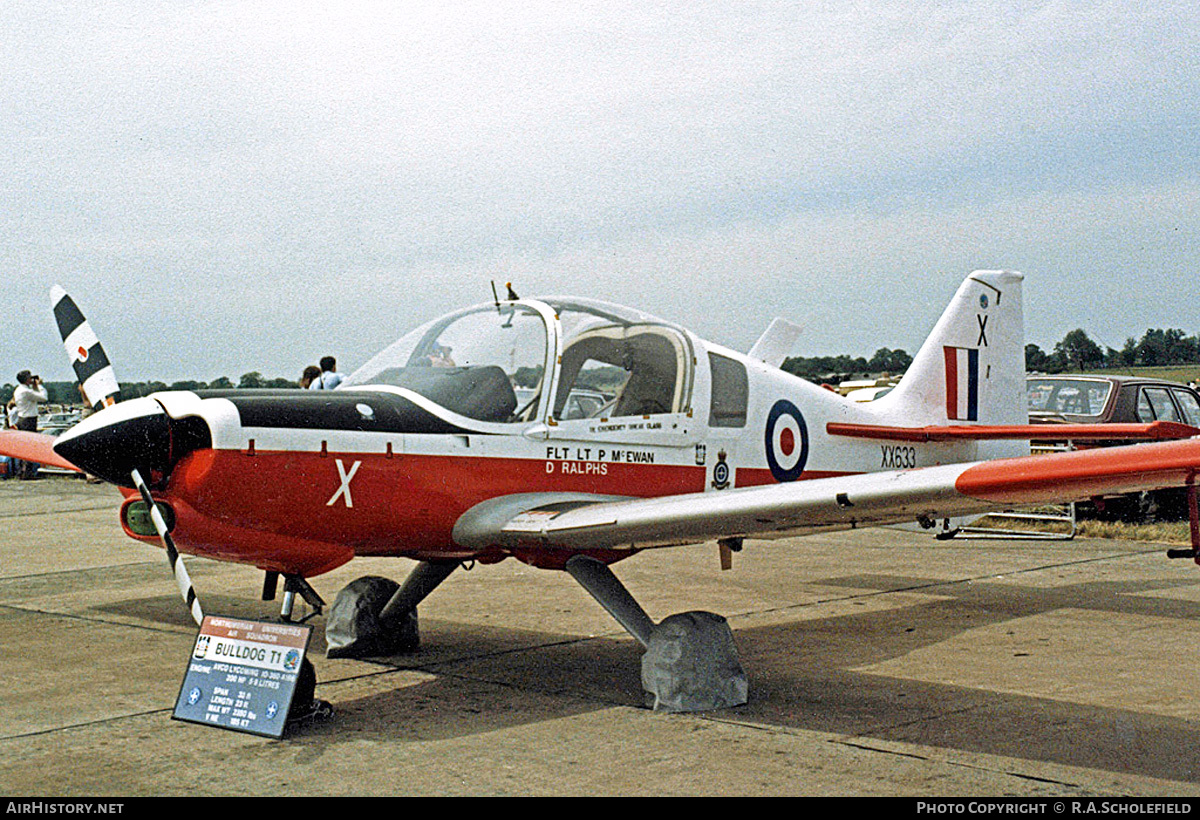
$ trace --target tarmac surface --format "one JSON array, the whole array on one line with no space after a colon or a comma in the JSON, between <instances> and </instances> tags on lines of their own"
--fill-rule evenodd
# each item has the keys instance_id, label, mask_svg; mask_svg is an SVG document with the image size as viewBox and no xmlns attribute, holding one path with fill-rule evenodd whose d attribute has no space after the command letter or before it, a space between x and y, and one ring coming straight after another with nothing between
<instances>
[{"instance_id":1,"label":"tarmac surface","mask_svg":"<svg viewBox=\"0 0 1200 820\"><path fill-rule=\"evenodd\" d=\"M1200 567L1166 559L1162 546L1115 541L941 541L910 532L867 530L772 542L749 542L722 573L715 544L642 553L613 568L655 620L685 610L709 610L728 617L751 685L746 706L701 714L660 714L643 708L639 646L567 574L534 570L514 560L455 573L421 605L422 647L417 653L367 661L325 658L321 616L309 651L318 674L317 696L333 704L333 716L292 728L279 740L176 721L170 717L196 634L160 550L125 538L115 518L120 498L112 488L64 478L0 484L0 794L33 796L254 795L611 795L1200 796L1200 616ZM280 603L260 601L260 571L193 558L187 564L206 613L260 619L277 617ZM312 582L326 601L361 574L403 578L411 561L358 560Z\"/></svg>"}]
</instances>

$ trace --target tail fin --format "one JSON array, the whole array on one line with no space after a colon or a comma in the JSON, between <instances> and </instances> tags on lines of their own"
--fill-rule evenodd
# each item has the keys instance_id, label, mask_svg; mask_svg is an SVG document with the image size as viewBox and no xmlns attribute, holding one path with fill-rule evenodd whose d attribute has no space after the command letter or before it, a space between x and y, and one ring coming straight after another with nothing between
<instances>
[{"instance_id":1,"label":"tail fin","mask_svg":"<svg viewBox=\"0 0 1200 820\"><path fill-rule=\"evenodd\" d=\"M109 359L86 319L68 294L59 285L51 287L51 304L63 343L87 402L95 409L115 403L119 398L119 386Z\"/></svg>"},{"instance_id":2,"label":"tail fin","mask_svg":"<svg viewBox=\"0 0 1200 820\"><path fill-rule=\"evenodd\" d=\"M878 401L879 410L893 422L907 426L984 424L989 425L1028 424L1025 384L1022 274L1009 271L976 271L969 275L958 290L896 389Z\"/></svg>"}]
</instances>

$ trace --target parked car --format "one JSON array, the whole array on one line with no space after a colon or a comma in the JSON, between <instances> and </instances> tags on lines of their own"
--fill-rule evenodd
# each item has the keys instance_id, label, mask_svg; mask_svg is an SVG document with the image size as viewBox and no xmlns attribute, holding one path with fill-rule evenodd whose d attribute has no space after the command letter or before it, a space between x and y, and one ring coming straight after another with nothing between
<instances>
[{"instance_id":1,"label":"parked car","mask_svg":"<svg viewBox=\"0 0 1200 820\"><path fill-rule=\"evenodd\" d=\"M1160 379L1113 375L1029 375L1027 379L1027 397L1030 422L1047 424L1047 441L1053 441L1052 425L1056 423L1148 423L1156 421L1172 421L1200 428L1200 393L1184 384ZM1096 516L1145 523L1160 519L1176 520L1187 517L1186 492L1180 488L1098 501L1094 504ZM1086 446L1101 446L1128 443L1121 441L1090 443Z\"/></svg>"},{"instance_id":2,"label":"parked car","mask_svg":"<svg viewBox=\"0 0 1200 820\"><path fill-rule=\"evenodd\" d=\"M874 386L854 389L846 394L847 399L857 402L870 402L882 397L894 389L894 385L886 385L882 386Z\"/></svg>"},{"instance_id":3,"label":"parked car","mask_svg":"<svg viewBox=\"0 0 1200 820\"><path fill-rule=\"evenodd\" d=\"M1147 423L1159 420L1179 422L1200 428L1200 394L1186 385L1166 380L1127 376L1092 376L1031 375L1027 377L1027 396L1031 422L1108 423Z\"/></svg>"},{"instance_id":4,"label":"parked car","mask_svg":"<svg viewBox=\"0 0 1200 820\"><path fill-rule=\"evenodd\" d=\"M600 416L603 409L610 409L615 396L597 391L582 389L571 390L561 418L565 420L570 419L590 418Z\"/></svg>"},{"instance_id":5,"label":"parked car","mask_svg":"<svg viewBox=\"0 0 1200 820\"><path fill-rule=\"evenodd\" d=\"M40 417L38 423L38 431L48 435L56 436L79 423L82 419L82 410L59 412L47 414Z\"/></svg>"},{"instance_id":6,"label":"parked car","mask_svg":"<svg viewBox=\"0 0 1200 820\"><path fill-rule=\"evenodd\" d=\"M562 410L562 420L596 417L604 410L609 409L615 397L611 394L587 389L575 389L570 391L568 398ZM540 391L533 388L518 387L514 389L517 399L518 412L529 404Z\"/></svg>"}]
</instances>

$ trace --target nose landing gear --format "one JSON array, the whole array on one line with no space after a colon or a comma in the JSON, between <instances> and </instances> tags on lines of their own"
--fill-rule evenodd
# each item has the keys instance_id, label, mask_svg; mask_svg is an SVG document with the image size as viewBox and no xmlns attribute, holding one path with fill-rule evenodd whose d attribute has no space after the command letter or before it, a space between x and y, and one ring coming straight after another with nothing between
<instances>
[{"instance_id":1,"label":"nose landing gear","mask_svg":"<svg viewBox=\"0 0 1200 820\"><path fill-rule=\"evenodd\" d=\"M297 622L302 623L323 612L325 602L304 578L298 575L284 575L284 595L280 617L282 621L289 623L294 622L292 618L296 596L298 593L313 610ZM270 601L275 599L278 586L279 572L268 571L265 575L261 600Z\"/></svg>"}]
</instances>

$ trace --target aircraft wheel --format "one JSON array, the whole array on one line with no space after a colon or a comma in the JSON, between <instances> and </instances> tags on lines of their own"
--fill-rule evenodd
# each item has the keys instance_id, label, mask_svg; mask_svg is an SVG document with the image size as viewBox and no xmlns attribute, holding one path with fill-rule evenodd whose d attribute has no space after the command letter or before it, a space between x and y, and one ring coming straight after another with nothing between
<instances>
[{"instance_id":1,"label":"aircraft wheel","mask_svg":"<svg viewBox=\"0 0 1200 820\"><path fill-rule=\"evenodd\" d=\"M399 586L395 581L377 576L365 576L352 582L340 591L329 610L326 622L327 657L368 658L415 651L419 646L418 618L415 608L385 622L379 615Z\"/></svg>"},{"instance_id":2,"label":"aircraft wheel","mask_svg":"<svg viewBox=\"0 0 1200 820\"><path fill-rule=\"evenodd\" d=\"M738 655L731 630L725 618L714 613L694 611L672 615L655 625L642 661L642 683L648 706L655 711L670 712L695 712L729 708L745 704L748 699L748 681Z\"/></svg>"}]
</instances>

